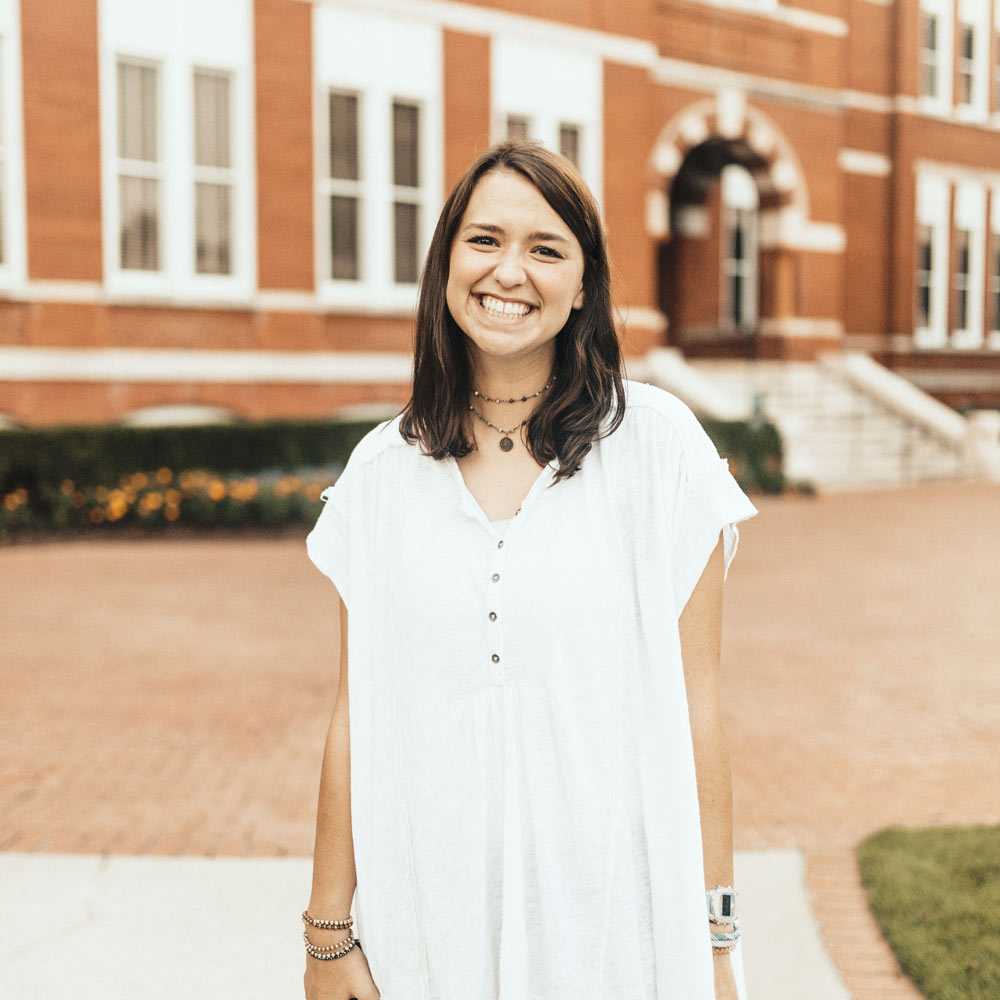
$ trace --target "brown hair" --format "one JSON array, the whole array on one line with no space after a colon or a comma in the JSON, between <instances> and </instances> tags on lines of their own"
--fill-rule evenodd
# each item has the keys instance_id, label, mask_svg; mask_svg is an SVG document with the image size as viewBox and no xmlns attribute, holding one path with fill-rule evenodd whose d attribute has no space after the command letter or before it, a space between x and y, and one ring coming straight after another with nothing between
<instances>
[{"instance_id":1,"label":"brown hair","mask_svg":"<svg viewBox=\"0 0 1000 1000\"><path fill-rule=\"evenodd\" d=\"M424 452L434 458L461 457L473 450L474 442L467 425L473 374L466 337L451 316L445 300L452 244L477 182L493 170L508 170L520 174L534 186L575 235L584 253L583 305L572 312L556 338L555 383L532 414L526 428L528 450L538 462L559 461L556 480L572 476L595 441L612 433L622 422L625 407L621 353L612 315L609 263L605 235L596 202L582 178L567 160L530 141L508 140L494 145L474 162L453 189L439 217L421 279L417 313L412 397L403 412L400 431L407 442L420 444Z\"/></svg>"}]
</instances>

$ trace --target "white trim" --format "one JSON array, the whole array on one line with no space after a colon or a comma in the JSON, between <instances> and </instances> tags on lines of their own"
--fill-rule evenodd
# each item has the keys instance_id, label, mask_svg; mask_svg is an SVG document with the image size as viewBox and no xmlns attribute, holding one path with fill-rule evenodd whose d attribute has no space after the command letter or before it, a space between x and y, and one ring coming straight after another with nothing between
<instances>
[{"instance_id":1,"label":"white trim","mask_svg":"<svg viewBox=\"0 0 1000 1000\"><path fill-rule=\"evenodd\" d=\"M844 227L835 223L814 222L807 219L798 207L789 206L780 209L760 212L760 217L759 246L766 248L780 247L813 252L839 254L845 252L846 238Z\"/></svg>"},{"instance_id":2,"label":"white trim","mask_svg":"<svg viewBox=\"0 0 1000 1000\"><path fill-rule=\"evenodd\" d=\"M1000 187L1000 170L990 170L948 162L919 158L914 160L913 167L915 174L919 175L923 171L936 175L947 181L954 183L968 181Z\"/></svg>"},{"instance_id":3,"label":"white trim","mask_svg":"<svg viewBox=\"0 0 1000 1000\"><path fill-rule=\"evenodd\" d=\"M657 308L623 305L614 307L613 313L618 320L618 325L624 328L647 330L659 333L663 332L667 329L668 321L664 313Z\"/></svg>"},{"instance_id":4,"label":"white trim","mask_svg":"<svg viewBox=\"0 0 1000 1000\"><path fill-rule=\"evenodd\" d=\"M590 50L611 61L627 65L649 67L657 58L657 49L654 43L621 35L568 25L504 11L490 10L468 4L443 0L300 0L316 7L358 8L368 12L382 11L395 16L417 17L454 30L490 36L498 34L521 35L559 47L570 47Z\"/></svg>"},{"instance_id":5,"label":"white trim","mask_svg":"<svg viewBox=\"0 0 1000 1000\"><path fill-rule=\"evenodd\" d=\"M838 152L838 164L841 170L847 173L878 177L886 177L892 173L892 160L884 154L861 150L845 148Z\"/></svg>"},{"instance_id":6,"label":"white trim","mask_svg":"<svg viewBox=\"0 0 1000 1000\"><path fill-rule=\"evenodd\" d=\"M536 23L536 19L506 12L488 11L462 3L439 0L305 0L315 4L352 5L384 9L396 13L403 11L416 11L422 16L440 21L448 26L472 32L488 34L495 30L507 30L507 25L497 28L501 22L521 22ZM803 30L844 38L848 32L847 22L843 18L782 6L763 8L729 0L695 0L706 5L757 16ZM610 47L636 59L645 54L635 48L645 43L622 36L590 29L560 26L559 31L592 37L592 47Z\"/></svg>"},{"instance_id":7,"label":"white trim","mask_svg":"<svg viewBox=\"0 0 1000 1000\"><path fill-rule=\"evenodd\" d=\"M777 318L762 318L758 325L760 334L766 336L778 336L792 338L842 338L844 333L843 323L835 318L779 317Z\"/></svg>"},{"instance_id":8,"label":"white trim","mask_svg":"<svg viewBox=\"0 0 1000 1000\"><path fill-rule=\"evenodd\" d=\"M409 354L398 352L311 352L55 348L0 348L0 380L8 382L78 382L270 384L407 384L412 377L412 359Z\"/></svg>"}]
</instances>

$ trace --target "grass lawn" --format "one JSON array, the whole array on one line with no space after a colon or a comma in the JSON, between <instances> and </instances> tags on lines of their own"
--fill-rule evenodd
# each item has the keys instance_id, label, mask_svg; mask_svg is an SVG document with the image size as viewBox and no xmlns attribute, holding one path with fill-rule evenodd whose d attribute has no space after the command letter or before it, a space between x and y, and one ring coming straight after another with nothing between
<instances>
[{"instance_id":1,"label":"grass lawn","mask_svg":"<svg viewBox=\"0 0 1000 1000\"><path fill-rule=\"evenodd\" d=\"M887 830L867 838L859 847L861 872L873 911L905 972L929 1000L998 1000L1000 996L1000 827Z\"/></svg>"}]
</instances>

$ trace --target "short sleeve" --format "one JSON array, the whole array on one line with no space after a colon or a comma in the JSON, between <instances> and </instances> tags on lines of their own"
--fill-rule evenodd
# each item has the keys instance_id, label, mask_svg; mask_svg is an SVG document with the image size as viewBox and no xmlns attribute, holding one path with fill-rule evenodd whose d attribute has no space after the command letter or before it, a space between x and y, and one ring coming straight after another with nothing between
<instances>
[{"instance_id":1,"label":"short sleeve","mask_svg":"<svg viewBox=\"0 0 1000 1000\"><path fill-rule=\"evenodd\" d=\"M308 555L317 568L334 583L345 603L349 604L349 537L350 479L346 469L335 485L325 490L322 495L324 506L316 523L306 540Z\"/></svg>"},{"instance_id":2,"label":"short sleeve","mask_svg":"<svg viewBox=\"0 0 1000 1000\"><path fill-rule=\"evenodd\" d=\"M726 573L736 552L739 536L737 524L755 515L757 510L740 488L728 469L728 463L720 457L712 441L691 412L687 410L679 428L682 447L683 489L679 498L674 534L674 573L673 577L675 605L679 613L687 603L722 532Z\"/></svg>"}]
</instances>

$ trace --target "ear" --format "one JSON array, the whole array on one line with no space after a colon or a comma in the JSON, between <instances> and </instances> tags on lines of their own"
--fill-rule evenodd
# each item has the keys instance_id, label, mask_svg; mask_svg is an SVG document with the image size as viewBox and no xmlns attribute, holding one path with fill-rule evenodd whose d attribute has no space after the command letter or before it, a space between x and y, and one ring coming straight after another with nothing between
<instances>
[{"instance_id":1,"label":"ear","mask_svg":"<svg viewBox=\"0 0 1000 1000\"><path fill-rule=\"evenodd\" d=\"M580 290L572 305L572 310L578 310L582 308L584 300L584 291L582 285Z\"/></svg>"}]
</instances>

